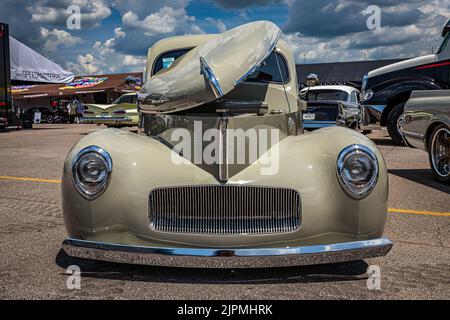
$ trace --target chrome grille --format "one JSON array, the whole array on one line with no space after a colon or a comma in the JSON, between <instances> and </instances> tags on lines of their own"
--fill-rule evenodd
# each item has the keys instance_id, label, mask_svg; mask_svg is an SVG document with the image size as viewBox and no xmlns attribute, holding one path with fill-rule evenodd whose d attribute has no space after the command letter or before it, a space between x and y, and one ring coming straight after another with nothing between
<instances>
[{"instance_id":1,"label":"chrome grille","mask_svg":"<svg viewBox=\"0 0 450 320\"><path fill-rule=\"evenodd\" d=\"M152 229L159 231L178 233L207 234L260 234L283 233L296 230L300 227L301 219L301 202L299 193L293 189L251 186L184 186L155 189L151 192L149 203L150 225Z\"/></svg>"}]
</instances>

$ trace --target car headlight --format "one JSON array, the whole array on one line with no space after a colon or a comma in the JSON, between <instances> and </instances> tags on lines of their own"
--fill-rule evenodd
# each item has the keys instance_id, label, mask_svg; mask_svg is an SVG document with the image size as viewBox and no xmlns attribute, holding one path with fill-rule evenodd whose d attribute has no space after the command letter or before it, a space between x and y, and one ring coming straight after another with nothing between
<instances>
[{"instance_id":1,"label":"car headlight","mask_svg":"<svg viewBox=\"0 0 450 320\"><path fill-rule=\"evenodd\" d=\"M111 171L112 171L112 160L109 154L103 149L96 146L91 146L81 150L74 160L72 169L73 173L73 180L76 188L80 194L89 200L92 200L100 196L106 189L109 183Z\"/></svg>"},{"instance_id":2,"label":"car headlight","mask_svg":"<svg viewBox=\"0 0 450 320\"><path fill-rule=\"evenodd\" d=\"M342 187L347 193L347 194L356 199L361 199L369 195L377 183L379 170L378 164L378 160L374 152L366 146L356 144L347 147L342 150L338 157L337 164L337 173L338 179Z\"/></svg>"}]
</instances>

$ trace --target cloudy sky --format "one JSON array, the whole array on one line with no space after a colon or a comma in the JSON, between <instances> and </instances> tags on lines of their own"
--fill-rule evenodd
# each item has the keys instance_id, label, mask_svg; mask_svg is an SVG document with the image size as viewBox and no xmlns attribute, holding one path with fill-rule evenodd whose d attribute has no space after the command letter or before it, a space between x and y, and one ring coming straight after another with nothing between
<instances>
[{"instance_id":1,"label":"cloudy sky","mask_svg":"<svg viewBox=\"0 0 450 320\"><path fill-rule=\"evenodd\" d=\"M205 33L218 33L244 23L257 20L269 20L277 24L283 31L285 39L290 43L298 63L308 63L397 58L417 56L431 52L431 47L439 44L442 27L450 18L450 0L370 0L339 0L333 1L313 0L132 0L0 0L0 22L9 23L12 36L77 74L86 74L88 67L91 74L138 71L142 71L142 57L146 56L147 49L157 40L174 35ZM81 14L81 29L68 29L67 24L67 8L72 5L79 6ZM367 20L371 14L367 8L371 5L378 5L381 10L381 29L368 30Z\"/></svg>"}]
</instances>

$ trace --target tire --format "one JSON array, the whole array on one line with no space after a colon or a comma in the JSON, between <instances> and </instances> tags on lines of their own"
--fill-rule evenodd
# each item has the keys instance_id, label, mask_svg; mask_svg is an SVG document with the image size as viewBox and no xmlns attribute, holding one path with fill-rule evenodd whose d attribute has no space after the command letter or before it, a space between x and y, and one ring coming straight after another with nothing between
<instances>
[{"instance_id":1,"label":"tire","mask_svg":"<svg viewBox=\"0 0 450 320\"><path fill-rule=\"evenodd\" d=\"M390 112L387 119L387 126L388 132L395 145L405 145L402 135L400 132L399 127L399 120L402 114L403 114L405 102L396 105Z\"/></svg>"},{"instance_id":2,"label":"tire","mask_svg":"<svg viewBox=\"0 0 450 320\"><path fill-rule=\"evenodd\" d=\"M440 124L433 131L430 136L428 143L428 150L429 160L433 175L439 181L445 184L450 185L450 164L449 160L450 152L450 128L444 125ZM439 161L438 159L442 159L443 157L444 159ZM447 138L445 143L445 137Z\"/></svg>"},{"instance_id":3,"label":"tire","mask_svg":"<svg viewBox=\"0 0 450 320\"><path fill-rule=\"evenodd\" d=\"M54 123L54 117L53 115L49 115L46 117L46 121L49 125L50 124Z\"/></svg>"}]
</instances>

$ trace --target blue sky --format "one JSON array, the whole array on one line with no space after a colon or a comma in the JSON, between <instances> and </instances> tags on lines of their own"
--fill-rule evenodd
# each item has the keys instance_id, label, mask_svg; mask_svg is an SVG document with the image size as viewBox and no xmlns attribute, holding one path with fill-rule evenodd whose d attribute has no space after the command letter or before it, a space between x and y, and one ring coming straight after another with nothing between
<instances>
[{"instance_id":1,"label":"blue sky","mask_svg":"<svg viewBox=\"0 0 450 320\"><path fill-rule=\"evenodd\" d=\"M77 74L86 74L88 70L95 74L137 71L142 71L142 59L151 45L159 39L175 35L202 33L218 33L247 22L259 20L270 20L282 29L285 40L290 44L297 62L303 63L306 53L307 63L360 60L365 58L372 59L384 59L424 55L431 51L430 47L439 45L441 28L450 18L450 0L381 0L377 1L355 0L196 0L1 0L0 22L9 23L12 36ZM81 13L81 30L68 29L66 23L68 17L67 8L71 5L79 6ZM369 30L366 23L368 16L367 8L375 3L380 9L380 29Z\"/></svg>"}]
</instances>

